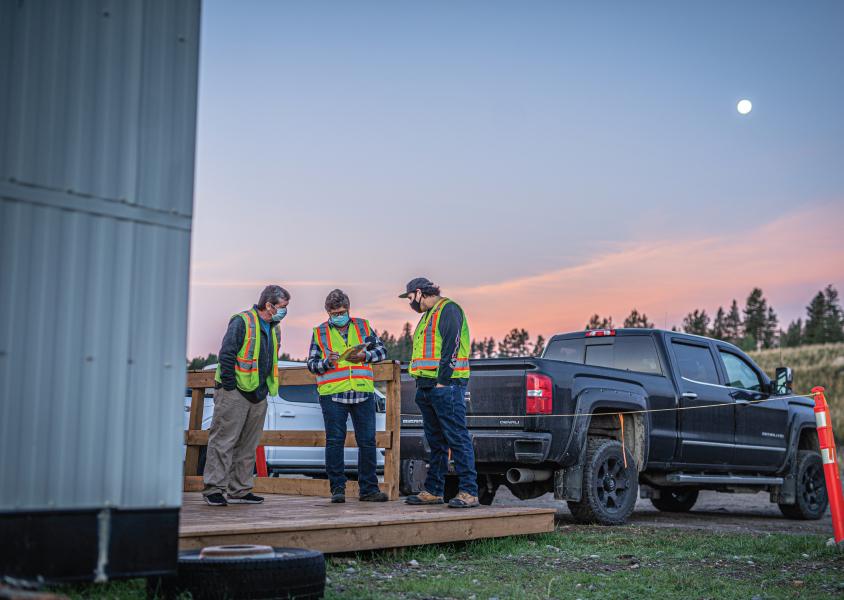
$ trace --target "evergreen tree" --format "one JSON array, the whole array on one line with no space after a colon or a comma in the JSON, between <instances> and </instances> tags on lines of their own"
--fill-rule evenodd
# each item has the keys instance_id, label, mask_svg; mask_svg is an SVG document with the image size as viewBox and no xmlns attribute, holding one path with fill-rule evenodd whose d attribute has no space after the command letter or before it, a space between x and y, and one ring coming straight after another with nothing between
<instances>
[{"instance_id":1,"label":"evergreen tree","mask_svg":"<svg viewBox=\"0 0 844 600\"><path fill-rule=\"evenodd\" d=\"M535 342L533 346L532 356L536 357L541 356L544 351L545 347L545 339L542 335L538 335Z\"/></svg>"},{"instance_id":2,"label":"evergreen tree","mask_svg":"<svg viewBox=\"0 0 844 600\"><path fill-rule=\"evenodd\" d=\"M724 340L734 344L738 344L743 336L743 325L740 312L738 306L737 301L733 299L730 309L724 320Z\"/></svg>"},{"instance_id":3,"label":"evergreen tree","mask_svg":"<svg viewBox=\"0 0 844 600\"><path fill-rule=\"evenodd\" d=\"M687 333L704 336L707 335L710 319L705 310L700 310L696 309L692 312L687 314L683 321L683 330Z\"/></svg>"},{"instance_id":4,"label":"evergreen tree","mask_svg":"<svg viewBox=\"0 0 844 600\"><path fill-rule=\"evenodd\" d=\"M521 357L530 355L528 346L529 336L528 332L524 329L513 328L498 345L498 355L501 357Z\"/></svg>"},{"instance_id":5,"label":"evergreen tree","mask_svg":"<svg viewBox=\"0 0 844 600\"><path fill-rule=\"evenodd\" d=\"M638 312L637 308L633 308L629 316L625 320L623 324L624 328L653 328L654 324L648 321L646 314Z\"/></svg>"},{"instance_id":6,"label":"evergreen tree","mask_svg":"<svg viewBox=\"0 0 844 600\"><path fill-rule=\"evenodd\" d=\"M781 333L781 347L795 347L801 345L803 340L803 327L802 320L798 319L797 321L792 321L789 325L786 331Z\"/></svg>"},{"instance_id":7,"label":"evergreen tree","mask_svg":"<svg viewBox=\"0 0 844 600\"><path fill-rule=\"evenodd\" d=\"M756 348L749 348L755 350L762 346L765 339L768 319L768 309L767 302L760 288L753 288L746 301L745 307L743 311L744 319L744 337L748 338L752 337L756 344Z\"/></svg>"},{"instance_id":8,"label":"evergreen tree","mask_svg":"<svg viewBox=\"0 0 844 600\"><path fill-rule=\"evenodd\" d=\"M396 342L396 360L399 360L403 362L408 362L412 359L413 341L413 334L410 323L406 322L403 327L402 333Z\"/></svg>"},{"instance_id":9,"label":"evergreen tree","mask_svg":"<svg viewBox=\"0 0 844 600\"><path fill-rule=\"evenodd\" d=\"M826 312L824 321L825 341L829 343L844 341L844 313L840 304L837 291L832 285L828 285L824 290L824 294L826 302Z\"/></svg>"},{"instance_id":10,"label":"evergreen tree","mask_svg":"<svg viewBox=\"0 0 844 600\"><path fill-rule=\"evenodd\" d=\"M816 294L807 308L807 316L804 335L804 343L809 344L827 343L844 341L844 313L840 304L837 290L831 284Z\"/></svg>"},{"instance_id":11,"label":"evergreen tree","mask_svg":"<svg viewBox=\"0 0 844 600\"><path fill-rule=\"evenodd\" d=\"M812 299L810 303L806 308L807 316L806 320L803 340L805 344L815 344L824 343L825 339L825 319L827 311L826 304L826 297L822 291L819 291Z\"/></svg>"},{"instance_id":12,"label":"evergreen tree","mask_svg":"<svg viewBox=\"0 0 844 600\"><path fill-rule=\"evenodd\" d=\"M493 358L496 356L495 353L496 343L493 337L489 337L486 341L485 354L486 358Z\"/></svg>"},{"instance_id":13,"label":"evergreen tree","mask_svg":"<svg viewBox=\"0 0 844 600\"><path fill-rule=\"evenodd\" d=\"M712 324L712 328L709 332L710 336L716 339L722 340L726 339L726 335L725 331L726 327L726 314L723 307L719 306Z\"/></svg>"},{"instance_id":14,"label":"evergreen tree","mask_svg":"<svg viewBox=\"0 0 844 600\"><path fill-rule=\"evenodd\" d=\"M584 328L587 330L598 329L611 329L613 326L612 321L612 317L606 318L601 318L598 314L594 314Z\"/></svg>"},{"instance_id":15,"label":"evergreen tree","mask_svg":"<svg viewBox=\"0 0 844 600\"><path fill-rule=\"evenodd\" d=\"M778 331L778 318L773 308L769 306L768 308L764 326L762 332L762 338L761 342L762 347L767 349L775 347L778 341L777 337Z\"/></svg>"}]
</instances>

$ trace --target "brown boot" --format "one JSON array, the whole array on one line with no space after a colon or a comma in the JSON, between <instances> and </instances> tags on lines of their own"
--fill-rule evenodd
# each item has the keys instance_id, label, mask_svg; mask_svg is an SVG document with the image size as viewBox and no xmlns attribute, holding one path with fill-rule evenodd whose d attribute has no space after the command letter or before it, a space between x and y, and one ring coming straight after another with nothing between
<instances>
[{"instance_id":1,"label":"brown boot","mask_svg":"<svg viewBox=\"0 0 844 600\"><path fill-rule=\"evenodd\" d=\"M430 505L443 504L444 501L442 496L436 496L428 492L423 490L419 494L408 496L404 502L411 505Z\"/></svg>"},{"instance_id":2,"label":"brown boot","mask_svg":"<svg viewBox=\"0 0 844 600\"><path fill-rule=\"evenodd\" d=\"M456 497L451 499L448 504L450 508L467 508L476 507L480 505L478 498L466 492L459 492Z\"/></svg>"}]
</instances>

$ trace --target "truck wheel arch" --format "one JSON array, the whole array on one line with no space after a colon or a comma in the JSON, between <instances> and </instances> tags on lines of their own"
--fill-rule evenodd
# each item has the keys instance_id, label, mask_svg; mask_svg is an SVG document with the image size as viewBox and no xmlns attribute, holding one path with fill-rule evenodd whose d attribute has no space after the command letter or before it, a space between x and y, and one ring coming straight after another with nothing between
<instances>
[{"instance_id":1,"label":"truck wheel arch","mask_svg":"<svg viewBox=\"0 0 844 600\"><path fill-rule=\"evenodd\" d=\"M619 412L647 410L647 400L645 394L602 388L590 388L582 391L577 397L575 413L583 416L574 417L573 428L564 452L564 457L573 455L574 459L573 463L555 473L555 496L559 499L580 501L582 495L581 482L586 445L590 437L604 437L622 441ZM633 457L639 472L645 469L648 457L650 421L646 413L624 415L624 445Z\"/></svg>"}]
</instances>

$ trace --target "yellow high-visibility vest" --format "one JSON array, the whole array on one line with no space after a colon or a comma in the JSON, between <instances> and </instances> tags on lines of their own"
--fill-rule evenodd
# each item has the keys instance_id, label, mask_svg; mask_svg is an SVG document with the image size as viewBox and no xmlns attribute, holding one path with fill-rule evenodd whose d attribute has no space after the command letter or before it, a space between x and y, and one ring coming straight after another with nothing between
<instances>
[{"instance_id":1,"label":"yellow high-visibility vest","mask_svg":"<svg viewBox=\"0 0 844 600\"><path fill-rule=\"evenodd\" d=\"M330 396L353 390L363 392L374 392L374 379L372 367L363 363L356 363L340 360L335 367L316 377L317 381L318 391L321 396ZM371 328L367 319L351 318L349 324L348 341L344 341L342 335L333 327L326 322L314 328L314 336L322 352L322 357L326 358L331 351L341 354L348 348L364 343L365 337L371 335Z\"/></svg>"},{"instance_id":2,"label":"yellow high-visibility vest","mask_svg":"<svg viewBox=\"0 0 844 600\"><path fill-rule=\"evenodd\" d=\"M257 389L260 382L258 361L261 340L259 318L257 310L253 308L233 316L242 318L246 327L243 343L237 355L235 363L235 375L237 387L242 391L251 392ZM271 335L273 347L271 355L272 367L266 381L270 395L278 395L278 352L279 346L278 327L271 327ZM220 365L218 364L215 376L217 382L222 383Z\"/></svg>"},{"instance_id":3,"label":"yellow high-visibility vest","mask_svg":"<svg viewBox=\"0 0 844 600\"><path fill-rule=\"evenodd\" d=\"M411 362L409 368L409 374L414 377L437 378L441 359L442 339L438 326L439 319L442 309L449 304L455 304L463 314L462 328L452 378L470 378L469 359L471 343L467 320L464 312L457 304L447 298L443 298L431 309L424 314L417 325L413 339L413 350Z\"/></svg>"}]
</instances>

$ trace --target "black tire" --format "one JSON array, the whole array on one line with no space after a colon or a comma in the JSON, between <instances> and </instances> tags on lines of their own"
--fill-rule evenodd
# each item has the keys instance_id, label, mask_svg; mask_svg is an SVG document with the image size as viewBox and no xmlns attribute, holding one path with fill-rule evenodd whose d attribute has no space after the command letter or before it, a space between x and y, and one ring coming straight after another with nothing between
<instances>
[{"instance_id":1,"label":"black tire","mask_svg":"<svg viewBox=\"0 0 844 600\"><path fill-rule=\"evenodd\" d=\"M797 457L797 471L796 475L797 483L796 504L778 504L783 515L791 519L810 520L820 519L826 512L828 505L828 498L822 461L820 455L813 451L799 451Z\"/></svg>"},{"instance_id":2,"label":"black tire","mask_svg":"<svg viewBox=\"0 0 844 600\"><path fill-rule=\"evenodd\" d=\"M650 499L654 507L663 512L675 512L673 513L687 512L693 507L697 500L699 495L699 490L695 488L682 487L680 488L660 488L660 497Z\"/></svg>"},{"instance_id":3,"label":"black tire","mask_svg":"<svg viewBox=\"0 0 844 600\"><path fill-rule=\"evenodd\" d=\"M148 598L175 598L188 591L194 598L217 600L232 599L286 599L307 600L323 598L325 583L325 562L322 553L310 550L293 548L274 548L277 555L273 558L251 559L200 559L198 550L180 553L177 576L165 578L152 578L148 580Z\"/></svg>"},{"instance_id":4,"label":"black tire","mask_svg":"<svg viewBox=\"0 0 844 600\"><path fill-rule=\"evenodd\" d=\"M627 452L627 468L625 468L622 446L619 441L606 438L588 438L583 470L582 500L578 502L568 501L568 506L576 521L583 523L597 523L603 525L623 525L632 513L637 499L638 489L638 472L632 456Z\"/></svg>"},{"instance_id":5,"label":"black tire","mask_svg":"<svg viewBox=\"0 0 844 600\"><path fill-rule=\"evenodd\" d=\"M427 474L427 465L425 461L421 460L415 460L405 459L401 461L400 474L400 494L405 496L422 492Z\"/></svg>"}]
</instances>

